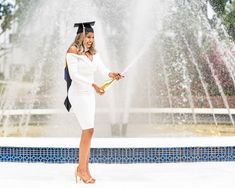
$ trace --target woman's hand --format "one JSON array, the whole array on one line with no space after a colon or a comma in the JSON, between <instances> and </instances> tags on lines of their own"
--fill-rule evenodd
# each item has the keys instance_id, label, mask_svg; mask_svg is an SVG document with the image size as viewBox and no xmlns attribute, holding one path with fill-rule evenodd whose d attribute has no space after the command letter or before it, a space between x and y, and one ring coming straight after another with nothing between
<instances>
[{"instance_id":1,"label":"woman's hand","mask_svg":"<svg viewBox=\"0 0 235 188\"><path fill-rule=\"evenodd\" d=\"M92 87L95 89L96 93L100 94L98 95L103 95L105 93L104 89L103 89L95 84L94 82L92 85Z\"/></svg>"},{"instance_id":2,"label":"woman's hand","mask_svg":"<svg viewBox=\"0 0 235 188\"><path fill-rule=\"evenodd\" d=\"M120 74L122 73L114 72L110 72L108 75L109 77L116 80L120 80L121 79L125 77Z\"/></svg>"}]
</instances>

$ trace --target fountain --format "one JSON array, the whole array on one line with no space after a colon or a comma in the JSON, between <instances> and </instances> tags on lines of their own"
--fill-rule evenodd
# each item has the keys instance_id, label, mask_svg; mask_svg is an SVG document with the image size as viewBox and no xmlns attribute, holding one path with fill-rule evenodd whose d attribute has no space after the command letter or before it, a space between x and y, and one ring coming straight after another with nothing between
<instances>
[{"instance_id":1,"label":"fountain","mask_svg":"<svg viewBox=\"0 0 235 188\"><path fill-rule=\"evenodd\" d=\"M63 0L59 1L54 0L48 1L42 0L33 4L34 9L19 33L18 41L12 45L11 52L5 57L5 61L10 67L9 74L1 88L1 127L3 136L19 135L24 136L35 136L62 137L79 136L81 131L78 127L76 117L71 113L67 113L63 105L63 101L66 95L66 84L63 78L65 52L75 36L76 31L73 27L73 23L83 21L96 20L95 29L96 45L106 66L113 70L124 71L125 79L114 83L104 96L97 96L97 111L95 136L100 137L123 136L130 137L147 136L145 137L195 135L202 132L209 135L224 133L229 134L234 134L234 123L233 114L235 90L234 84L235 68L235 58L230 51L234 45L219 18L209 9L210 13L208 17L208 1L151 0L147 2L140 0L123 1L93 0L79 2L75 0L67 1ZM96 78L97 83L101 83L106 79L97 74ZM17 129L17 133L11 133L13 129ZM208 129L214 130L208 133Z\"/></svg>"}]
</instances>

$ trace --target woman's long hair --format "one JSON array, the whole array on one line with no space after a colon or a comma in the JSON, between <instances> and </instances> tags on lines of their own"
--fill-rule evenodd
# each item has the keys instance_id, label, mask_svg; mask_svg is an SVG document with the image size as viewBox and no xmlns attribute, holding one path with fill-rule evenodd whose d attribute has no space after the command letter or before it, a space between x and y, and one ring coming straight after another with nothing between
<instances>
[{"instance_id":1,"label":"woman's long hair","mask_svg":"<svg viewBox=\"0 0 235 188\"><path fill-rule=\"evenodd\" d=\"M71 46L75 46L78 50L77 52L78 54L79 55L84 55L86 51L85 52L85 47L83 43L85 37L88 33L86 32L81 33L77 34L74 41L70 46L69 49ZM94 41L88 51L91 55L95 55L96 54L95 43Z\"/></svg>"}]
</instances>

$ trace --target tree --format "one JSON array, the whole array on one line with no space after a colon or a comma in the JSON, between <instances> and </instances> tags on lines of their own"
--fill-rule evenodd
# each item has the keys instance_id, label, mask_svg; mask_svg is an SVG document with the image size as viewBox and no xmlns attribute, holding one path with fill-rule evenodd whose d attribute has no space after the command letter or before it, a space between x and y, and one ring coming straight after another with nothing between
<instances>
[{"instance_id":1,"label":"tree","mask_svg":"<svg viewBox=\"0 0 235 188\"><path fill-rule=\"evenodd\" d=\"M15 0L15 4L14 5L6 0L0 0L0 20L2 19L0 35L4 33L6 30L11 29L13 22L15 19L18 23L18 28L16 29L20 30L25 20L32 9L32 8L35 3L35 1L31 0Z\"/></svg>"},{"instance_id":2,"label":"tree","mask_svg":"<svg viewBox=\"0 0 235 188\"><path fill-rule=\"evenodd\" d=\"M222 20L224 20L225 25L227 28L229 34L235 41L235 0L209 0L209 1L218 15ZM226 11L226 6L229 4L227 3L231 4L230 9L229 11Z\"/></svg>"},{"instance_id":3,"label":"tree","mask_svg":"<svg viewBox=\"0 0 235 188\"><path fill-rule=\"evenodd\" d=\"M213 7L215 11L216 12L220 15L226 14L225 13L225 8L227 0L209 0L210 3Z\"/></svg>"},{"instance_id":4,"label":"tree","mask_svg":"<svg viewBox=\"0 0 235 188\"><path fill-rule=\"evenodd\" d=\"M7 29L11 29L11 23L14 18L13 12L13 8L14 8L13 4L10 3L5 0L2 0L0 3L0 19L4 19L3 20L1 24L1 30L0 35L4 33Z\"/></svg>"}]
</instances>

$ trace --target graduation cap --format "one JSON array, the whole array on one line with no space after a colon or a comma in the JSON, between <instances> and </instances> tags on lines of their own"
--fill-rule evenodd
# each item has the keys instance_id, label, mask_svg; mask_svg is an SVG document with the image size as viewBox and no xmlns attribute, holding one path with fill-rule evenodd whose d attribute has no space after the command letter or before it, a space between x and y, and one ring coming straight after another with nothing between
<instances>
[{"instance_id":1,"label":"graduation cap","mask_svg":"<svg viewBox=\"0 0 235 188\"><path fill-rule=\"evenodd\" d=\"M91 21L93 22L89 22L77 23L74 24L74 27L78 27L77 34L82 33L85 28L85 32L94 32L93 28L92 27L95 23L95 21Z\"/></svg>"}]
</instances>

